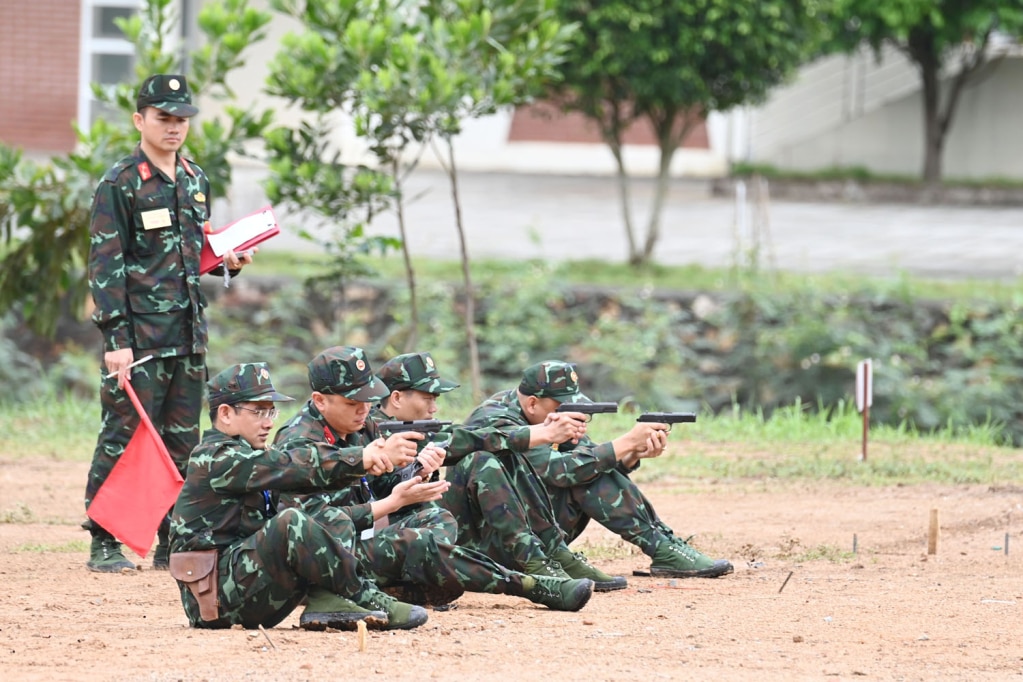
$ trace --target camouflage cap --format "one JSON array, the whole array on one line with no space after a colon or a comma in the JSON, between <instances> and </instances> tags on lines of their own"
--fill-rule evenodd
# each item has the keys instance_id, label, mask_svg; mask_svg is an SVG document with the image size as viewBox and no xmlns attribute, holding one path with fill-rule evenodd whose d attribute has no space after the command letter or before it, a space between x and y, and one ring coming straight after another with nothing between
<instances>
[{"instance_id":1,"label":"camouflage cap","mask_svg":"<svg viewBox=\"0 0 1023 682\"><path fill-rule=\"evenodd\" d=\"M182 75L155 74L146 79L140 87L137 98L137 111L141 111L146 107L153 107L172 115L183 117L190 117L196 115L199 111L197 107L193 106L186 78Z\"/></svg>"},{"instance_id":2,"label":"camouflage cap","mask_svg":"<svg viewBox=\"0 0 1023 682\"><path fill-rule=\"evenodd\" d=\"M321 351L308 365L308 373L311 389L320 393L337 395L363 402L372 402L386 397L390 392L383 382L375 377L362 349L354 347L338 346Z\"/></svg>"},{"instance_id":3,"label":"camouflage cap","mask_svg":"<svg viewBox=\"0 0 1023 682\"><path fill-rule=\"evenodd\" d=\"M418 390L435 395L451 391L461 385L441 378L431 355L427 352L418 352L399 355L391 359L378 370L377 375L390 391L405 390Z\"/></svg>"},{"instance_id":4,"label":"camouflage cap","mask_svg":"<svg viewBox=\"0 0 1023 682\"><path fill-rule=\"evenodd\" d=\"M278 402L291 401L295 399L277 392L272 383L267 362L236 364L220 372L207 382L210 408L214 408L222 404L233 404L250 401L271 401Z\"/></svg>"},{"instance_id":5,"label":"camouflage cap","mask_svg":"<svg viewBox=\"0 0 1023 682\"><path fill-rule=\"evenodd\" d=\"M578 377L574 364L558 361L546 361L531 366L525 369L518 390L525 395L531 395L540 398L550 398L563 402L579 394Z\"/></svg>"}]
</instances>

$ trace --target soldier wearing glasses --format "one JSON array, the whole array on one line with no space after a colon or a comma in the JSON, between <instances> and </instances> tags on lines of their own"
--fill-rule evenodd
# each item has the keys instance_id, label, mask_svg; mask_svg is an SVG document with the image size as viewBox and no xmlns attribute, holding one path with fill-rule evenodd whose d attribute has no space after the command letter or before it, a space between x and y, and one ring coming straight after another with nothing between
<instances>
[{"instance_id":1,"label":"soldier wearing glasses","mask_svg":"<svg viewBox=\"0 0 1023 682\"><path fill-rule=\"evenodd\" d=\"M388 598L358 572L358 559L335 533L339 525L352 523L336 514L327 523L320 515L295 509L276 510L276 491L302 492L345 488L368 472L382 472L388 467L382 455L367 451L345 452L314 447L292 447L287 453L266 444L278 412L274 403L293 400L275 391L266 363L248 363L229 367L208 382L212 426L190 456L186 479L172 514L170 570L179 585L183 605L191 626L203 628L272 627L288 616L304 600L308 601L299 623L304 629L354 629L360 619L376 630L409 625L391 622L388 614L369 605Z\"/></svg>"}]
</instances>

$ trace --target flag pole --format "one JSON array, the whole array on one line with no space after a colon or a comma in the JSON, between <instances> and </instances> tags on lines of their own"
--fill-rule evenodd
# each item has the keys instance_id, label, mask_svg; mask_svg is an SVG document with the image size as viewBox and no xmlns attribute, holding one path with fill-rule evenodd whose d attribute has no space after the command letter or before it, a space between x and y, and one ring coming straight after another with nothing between
<instances>
[{"instance_id":1,"label":"flag pole","mask_svg":"<svg viewBox=\"0 0 1023 682\"><path fill-rule=\"evenodd\" d=\"M135 361L127 366L128 370L142 364L153 358L152 353L140 359ZM105 375L105 379L111 378L117 375L120 372L116 371Z\"/></svg>"}]
</instances>

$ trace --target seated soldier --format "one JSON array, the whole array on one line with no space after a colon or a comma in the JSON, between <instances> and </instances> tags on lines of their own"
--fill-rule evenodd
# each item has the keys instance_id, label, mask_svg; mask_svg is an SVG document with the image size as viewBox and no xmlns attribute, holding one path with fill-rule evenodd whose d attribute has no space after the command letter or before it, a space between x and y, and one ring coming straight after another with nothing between
<instances>
[{"instance_id":1,"label":"seated soldier","mask_svg":"<svg viewBox=\"0 0 1023 682\"><path fill-rule=\"evenodd\" d=\"M625 578L611 576L590 565L582 554L573 552L568 548L564 534L557 524L542 482L515 463L519 453L532 448L573 440L584 435L585 425L553 413L542 422L503 430L490 427L446 427L431 438L447 448L446 465L455 465L447 470L446 478L452 485L442 497L441 505L450 511L458 521L458 544L476 549L503 565L516 567L527 573L567 576L594 580L596 591L609 591L627 587ZM371 417L379 422L386 419L406 421L431 419L437 410L437 396L458 387L457 383L441 378L430 353L410 353L395 357L382 366L378 375L391 391Z\"/></svg>"},{"instance_id":2,"label":"seated soldier","mask_svg":"<svg viewBox=\"0 0 1023 682\"><path fill-rule=\"evenodd\" d=\"M339 526L338 533L347 533L341 540L360 557L360 566L382 587L411 585L420 588L421 601L437 605L449 603L467 590L523 597L552 609L576 611L584 606L593 591L592 581L528 575L503 568L478 552L454 544L457 526L450 513L436 506L420 506L410 513L401 513L407 506L438 499L449 483L425 481L443 461L443 449L428 445L416 456L416 443L424 437L417 433L401 432L379 439L375 425L367 420L372 403L388 395L388 388L374 376L362 349L351 347L333 347L317 355L309 364L310 398L301 411L276 434L275 444L286 452L314 447L344 452L378 444L396 466L405 466L415 456L423 468L403 481L399 475L370 477L358 484L339 491L307 495L290 493L281 497L281 505L351 518L358 539L346 523Z\"/></svg>"},{"instance_id":3,"label":"seated soldier","mask_svg":"<svg viewBox=\"0 0 1023 682\"><path fill-rule=\"evenodd\" d=\"M628 476L642 458L660 456L667 444L666 424L637 423L630 431L610 442L598 445L585 435L578 443L552 447L537 447L525 452L525 459L547 486L558 523L571 541L580 535L591 518L638 547L652 559L651 574L657 576L714 578L731 573L734 569L728 561L710 559L679 538L659 519L652 505ZM497 393L476 408L467 421L466 426L489 426L503 429L544 422L563 402L589 401L580 394L575 366L564 362L548 361L531 366L525 370L518 388ZM586 416L578 413L559 413L584 423Z\"/></svg>"},{"instance_id":4,"label":"seated soldier","mask_svg":"<svg viewBox=\"0 0 1023 682\"><path fill-rule=\"evenodd\" d=\"M342 520L332 518L330 530L319 516L291 508L277 514L269 490L307 491L341 489L368 472L384 473L390 464L378 449L351 453L307 447L281 451L265 444L277 412L274 402L293 400L275 391L265 362L230 366L208 382L211 425L189 459L184 485L171 515L169 569L179 584L183 606L193 628L226 628L236 624L247 628L272 627L284 619L304 600L309 599L299 624L307 629L354 629L360 619L373 629L402 626L389 620L395 609L378 609L383 598L373 583L359 575L357 557L331 532ZM426 621L426 614L419 608L418 622Z\"/></svg>"}]
</instances>

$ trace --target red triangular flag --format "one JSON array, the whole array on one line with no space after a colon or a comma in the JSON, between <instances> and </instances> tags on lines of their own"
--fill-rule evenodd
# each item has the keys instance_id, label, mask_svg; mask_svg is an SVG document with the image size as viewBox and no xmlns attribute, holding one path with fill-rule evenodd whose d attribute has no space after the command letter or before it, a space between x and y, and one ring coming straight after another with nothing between
<instances>
[{"instance_id":1,"label":"red triangular flag","mask_svg":"<svg viewBox=\"0 0 1023 682\"><path fill-rule=\"evenodd\" d=\"M128 444L94 498L87 511L87 515L144 559L151 547L161 521L175 502L183 484L183 479L169 455L167 449L141 404L130 382L126 380L125 389L140 418L140 423Z\"/></svg>"}]
</instances>

